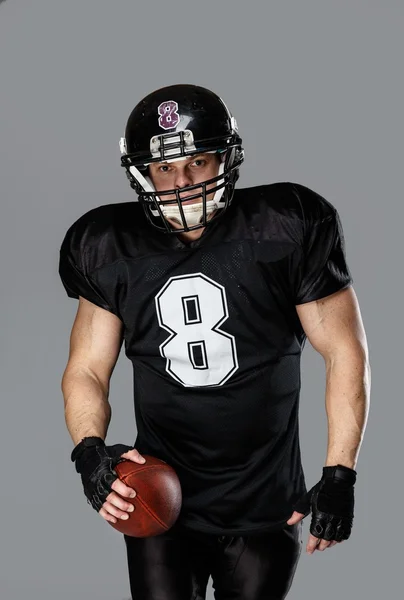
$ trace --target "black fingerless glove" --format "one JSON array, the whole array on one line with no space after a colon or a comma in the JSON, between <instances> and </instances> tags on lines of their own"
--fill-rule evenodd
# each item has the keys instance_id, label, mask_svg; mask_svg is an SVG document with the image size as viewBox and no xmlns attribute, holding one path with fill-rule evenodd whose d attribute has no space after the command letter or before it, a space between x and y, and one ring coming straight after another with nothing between
<instances>
[{"instance_id":1,"label":"black fingerless glove","mask_svg":"<svg viewBox=\"0 0 404 600\"><path fill-rule=\"evenodd\" d=\"M340 541L348 539L351 533L354 515L354 485L356 481L357 472L342 465L323 467L323 478L295 504L293 509L307 516L312 511L312 518L309 532L314 536L328 541L333 540Z\"/></svg>"},{"instance_id":2,"label":"black fingerless glove","mask_svg":"<svg viewBox=\"0 0 404 600\"><path fill-rule=\"evenodd\" d=\"M86 437L75 447L71 455L71 460L75 463L76 471L80 474L85 494L87 498L87 502L98 512L112 490L112 483L118 478L113 469L119 463L124 461L121 455L133 449L133 446L129 446L122 444L117 444L110 446L106 446L104 440L98 437Z\"/></svg>"}]
</instances>

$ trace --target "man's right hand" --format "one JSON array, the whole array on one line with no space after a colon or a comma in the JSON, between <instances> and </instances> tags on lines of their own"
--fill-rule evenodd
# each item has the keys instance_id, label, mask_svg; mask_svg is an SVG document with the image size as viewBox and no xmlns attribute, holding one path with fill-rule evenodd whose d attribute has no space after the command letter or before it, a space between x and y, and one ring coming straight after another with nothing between
<instances>
[{"instance_id":1,"label":"man's right hand","mask_svg":"<svg viewBox=\"0 0 404 600\"><path fill-rule=\"evenodd\" d=\"M114 470L115 466L124 460L131 460L139 464L144 464L145 460L134 447L121 444L106 446L102 438L98 438L96 445L88 447L82 447L78 444L72 454L72 460L75 460L76 471L80 473L85 494L88 502L106 520L116 524L118 518L126 519L130 516L126 513L133 511L133 505L125 501L121 496L129 498L136 496L136 491L124 484L117 476Z\"/></svg>"}]
</instances>

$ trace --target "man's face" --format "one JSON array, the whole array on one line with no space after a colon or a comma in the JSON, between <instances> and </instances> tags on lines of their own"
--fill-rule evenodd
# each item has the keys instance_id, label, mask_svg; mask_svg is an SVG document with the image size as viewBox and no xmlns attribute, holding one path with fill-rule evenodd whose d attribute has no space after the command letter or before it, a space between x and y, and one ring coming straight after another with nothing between
<instances>
[{"instance_id":1,"label":"man's face","mask_svg":"<svg viewBox=\"0 0 404 600\"><path fill-rule=\"evenodd\" d=\"M217 176L220 163L220 160L217 154L205 153L206 154L195 155L182 160L168 163L164 161L150 164L149 167L149 174L156 191L161 191L180 188L185 186L194 185ZM181 199L202 192L202 188L197 188L185 194L180 194ZM160 199L165 200L171 200L176 198L175 195L165 195ZM184 204L190 204L201 201L201 197L196 199L184 202ZM218 183L214 182L207 187L207 190L214 188ZM207 200L211 200L215 193L207 194Z\"/></svg>"}]
</instances>

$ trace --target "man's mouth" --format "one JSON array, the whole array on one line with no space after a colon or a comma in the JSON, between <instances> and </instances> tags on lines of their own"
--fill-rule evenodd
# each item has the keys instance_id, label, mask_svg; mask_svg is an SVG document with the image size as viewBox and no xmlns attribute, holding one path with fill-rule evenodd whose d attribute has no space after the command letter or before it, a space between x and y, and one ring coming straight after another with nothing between
<instances>
[{"instance_id":1,"label":"man's mouth","mask_svg":"<svg viewBox=\"0 0 404 600\"><path fill-rule=\"evenodd\" d=\"M201 198L195 198L191 200L183 200L181 197L182 203L183 204L188 204L199 203L201 200ZM189 196L185 196L185 198L187 197Z\"/></svg>"}]
</instances>

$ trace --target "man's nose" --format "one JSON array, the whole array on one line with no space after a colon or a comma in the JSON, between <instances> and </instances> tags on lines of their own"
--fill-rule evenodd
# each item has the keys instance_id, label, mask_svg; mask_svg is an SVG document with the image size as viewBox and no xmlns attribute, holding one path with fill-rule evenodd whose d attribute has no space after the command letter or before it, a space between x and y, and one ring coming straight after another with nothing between
<instances>
[{"instance_id":1,"label":"man's nose","mask_svg":"<svg viewBox=\"0 0 404 600\"><path fill-rule=\"evenodd\" d=\"M192 185L193 182L191 178L184 168L180 170L177 170L175 177L175 187L178 188L187 186Z\"/></svg>"}]
</instances>

